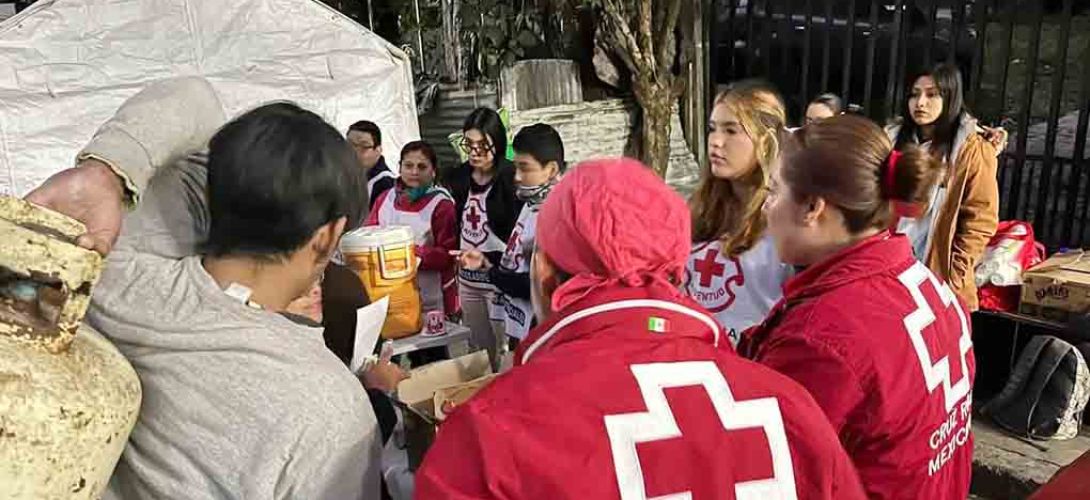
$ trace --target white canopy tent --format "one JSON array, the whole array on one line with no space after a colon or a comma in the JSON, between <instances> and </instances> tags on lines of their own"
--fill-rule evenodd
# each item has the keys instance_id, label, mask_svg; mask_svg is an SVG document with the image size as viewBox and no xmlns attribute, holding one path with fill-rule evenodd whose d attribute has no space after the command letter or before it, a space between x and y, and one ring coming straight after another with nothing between
<instances>
[{"instance_id":1,"label":"white canopy tent","mask_svg":"<svg viewBox=\"0 0 1090 500\"><path fill-rule=\"evenodd\" d=\"M50 175L72 165L75 154L124 101L151 81L174 76L199 75L206 77L216 89L230 117L270 100L291 100L322 115L343 133L352 122L367 118L382 128L384 150L395 156L403 144L419 138L410 60L403 52L345 16L315 0L41 0L28 9L0 24L0 194L24 195Z\"/></svg>"}]
</instances>

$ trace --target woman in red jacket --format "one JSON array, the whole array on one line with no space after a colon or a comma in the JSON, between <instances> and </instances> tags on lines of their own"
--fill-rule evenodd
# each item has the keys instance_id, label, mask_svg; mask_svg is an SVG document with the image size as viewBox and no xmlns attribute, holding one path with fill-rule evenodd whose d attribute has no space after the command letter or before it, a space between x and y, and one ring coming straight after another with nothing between
<instances>
[{"instance_id":1,"label":"woman in red jacket","mask_svg":"<svg viewBox=\"0 0 1090 500\"><path fill-rule=\"evenodd\" d=\"M971 395L975 369L968 316L954 291L914 257L908 237L887 231L896 208L926 203L943 167L923 150L911 144L896 153L882 129L865 118L844 115L809 124L786 137L781 167L774 172L765 208L769 229L782 259L805 269L785 283L784 297L761 326L746 336L744 350L756 360L797 380L810 391L824 411L858 469L870 498L965 499L971 476Z\"/></svg>"},{"instance_id":2,"label":"woman in red jacket","mask_svg":"<svg viewBox=\"0 0 1090 500\"><path fill-rule=\"evenodd\" d=\"M450 314L456 313L457 295L455 280L455 261L449 253L457 248L455 208L451 194L436 184L437 161L435 151L425 141L414 141L404 146L401 154L400 178L395 188L382 193L375 202L375 208L369 215L367 225L399 225L412 227L416 245L416 253L421 261L417 279L420 290L423 312L440 311Z\"/></svg>"}]
</instances>

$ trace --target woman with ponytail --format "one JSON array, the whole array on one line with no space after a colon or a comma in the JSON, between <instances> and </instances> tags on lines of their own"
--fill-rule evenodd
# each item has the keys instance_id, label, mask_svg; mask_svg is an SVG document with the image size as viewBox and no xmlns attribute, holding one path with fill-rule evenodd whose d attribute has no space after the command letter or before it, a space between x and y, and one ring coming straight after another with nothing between
<instances>
[{"instance_id":1,"label":"woman with ponytail","mask_svg":"<svg viewBox=\"0 0 1090 500\"><path fill-rule=\"evenodd\" d=\"M773 91L759 85L737 85L718 96L709 122L708 145L710 168L704 171L702 180L690 203L694 245L686 267L685 288L691 297L711 312L725 329L733 344L737 343L739 333L760 322L780 297L782 284L790 276L791 268L781 262L770 239L765 236L765 220L761 210L766 194L767 183L779 152L777 137L785 125L785 110Z\"/></svg>"},{"instance_id":2,"label":"woman with ponytail","mask_svg":"<svg viewBox=\"0 0 1090 500\"><path fill-rule=\"evenodd\" d=\"M748 333L740 349L748 356L802 383L821 406L856 466L869 498L964 499L968 494L972 463L971 406L975 368L968 312L949 286L914 257L909 237L888 231L896 210L907 210L927 203L944 170L940 162L923 149L910 144L897 151L880 128L865 118L843 115L812 123L785 137L781 167L774 172L764 210L777 251L784 262L804 268L784 285L784 296L761 326Z\"/></svg>"}]
</instances>

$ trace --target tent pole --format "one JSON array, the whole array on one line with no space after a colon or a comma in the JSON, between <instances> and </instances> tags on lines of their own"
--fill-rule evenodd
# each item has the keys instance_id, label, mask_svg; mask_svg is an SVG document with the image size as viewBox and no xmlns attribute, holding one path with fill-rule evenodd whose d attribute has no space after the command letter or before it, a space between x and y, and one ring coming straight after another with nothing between
<instances>
[{"instance_id":1,"label":"tent pole","mask_svg":"<svg viewBox=\"0 0 1090 500\"><path fill-rule=\"evenodd\" d=\"M417 42L421 68L421 74L425 73L425 67L423 46L422 37L423 28L421 22L419 0L413 0L414 5L417 33Z\"/></svg>"}]
</instances>

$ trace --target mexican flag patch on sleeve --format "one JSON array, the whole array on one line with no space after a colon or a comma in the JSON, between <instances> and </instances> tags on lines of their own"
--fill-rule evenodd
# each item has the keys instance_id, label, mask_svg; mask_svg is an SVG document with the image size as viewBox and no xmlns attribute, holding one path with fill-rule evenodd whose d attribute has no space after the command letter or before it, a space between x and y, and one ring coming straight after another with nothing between
<instances>
[{"instance_id":1,"label":"mexican flag patch on sleeve","mask_svg":"<svg viewBox=\"0 0 1090 500\"><path fill-rule=\"evenodd\" d=\"M653 316L648 318L648 330L655 333L667 333L667 321L663 318Z\"/></svg>"}]
</instances>

